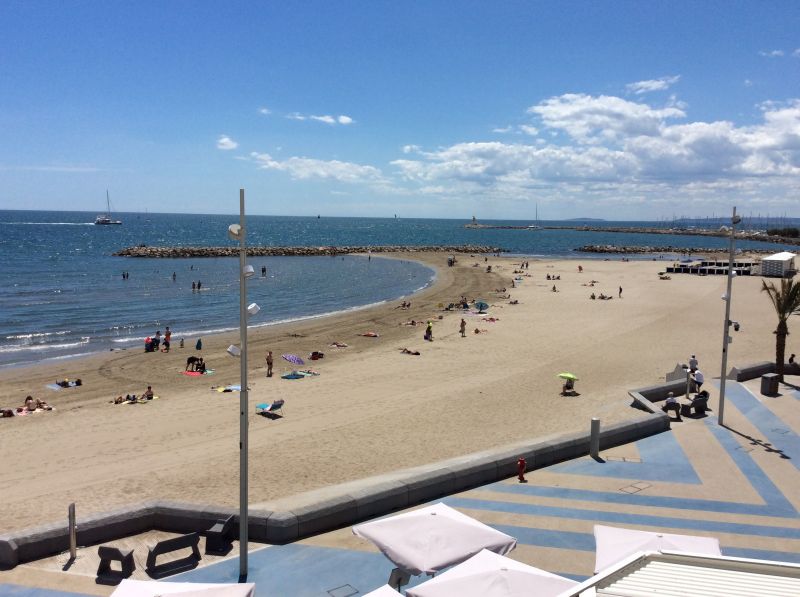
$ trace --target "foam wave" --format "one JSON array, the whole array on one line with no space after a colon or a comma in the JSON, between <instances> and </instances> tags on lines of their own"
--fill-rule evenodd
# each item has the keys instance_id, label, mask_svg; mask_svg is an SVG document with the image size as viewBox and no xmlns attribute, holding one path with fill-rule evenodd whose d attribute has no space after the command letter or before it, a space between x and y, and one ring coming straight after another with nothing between
<instances>
[{"instance_id":1,"label":"foam wave","mask_svg":"<svg viewBox=\"0 0 800 597\"><path fill-rule=\"evenodd\" d=\"M71 332L71 330L62 330L64 331L21 334L16 334L8 335L4 338L8 340L23 339L29 339L52 336L56 335L59 336L67 334Z\"/></svg>"},{"instance_id":2,"label":"foam wave","mask_svg":"<svg viewBox=\"0 0 800 597\"><path fill-rule=\"evenodd\" d=\"M90 341L90 337L83 337L80 341L76 342L55 344L50 343L46 343L18 346L20 345L10 346L0 346L0 353L12 353L24 351L37 351L74 348L80 346L88 344Z\"/></svg>"}]
</instances>

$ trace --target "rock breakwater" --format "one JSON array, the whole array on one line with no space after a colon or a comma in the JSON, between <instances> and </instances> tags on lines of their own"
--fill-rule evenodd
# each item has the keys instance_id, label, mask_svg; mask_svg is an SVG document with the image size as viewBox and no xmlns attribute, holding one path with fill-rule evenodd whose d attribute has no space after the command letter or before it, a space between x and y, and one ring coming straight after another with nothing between
<instances>
[{"instance_id":1,"label":"rock breakwater","mask_svg":"<svg viewBox=\"0 0 800 597\"><path fill-rule=\"evenodd\" d=\"M585 245L574 249L576 252L591 253L626 254L650 254L657 253L680 254L727 254L729 249L715 248L662 246L626 246L604 245ZM748 249L743 252L751 254L771 254L776 251L769 249Z\"/></svg>"},{"instance_id":2,"label":"rock breakwater","mask_svg":"<svg viewBox=\"0 0 800 597\"><path fill-rule=\"evenodd\" d=\"M252 256L329 256L364 253L405 253L426 252L470 254L500 253L504 250L499 248L480 245L440 246L393 246L339 246L317 247L275 247L259 246L247 247L247 255ZM239 255L239 246L221 247L158 247L141 245L122 249L114 253L113 256L148 258L175 258L234 257Z\"/></svg>"}]
</instances>

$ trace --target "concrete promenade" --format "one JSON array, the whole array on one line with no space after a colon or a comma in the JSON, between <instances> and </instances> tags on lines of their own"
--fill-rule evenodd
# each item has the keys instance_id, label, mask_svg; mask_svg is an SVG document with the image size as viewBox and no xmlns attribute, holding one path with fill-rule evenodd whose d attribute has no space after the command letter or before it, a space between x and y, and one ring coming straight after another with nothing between
<instances>
[{"instance_id":1,"label":"concrete promenade","mask_svg":"<svg viewBox=\"0 0 800 597\"><path fill-rule=\"evenodd\" d=\"M744 383L728 382L725 428L716 423L718 388L712 387L711 413L701 418L688 418L672 424L672 430L602 452L604 463L583 457L529 473L527 485L508 479L444 498L444 502L518 539L519 544L509 557L578 580L592 575L594 562L593 524L718 537L724 555L800 562L800 389L784 384L778 397L760 396L758 378ZM364 594L385 583L393 566L374 546L353 536L349 527L281 546L251 545L249 580L257 583L257 595L344 596ZM71 594L108 596L114 588L94 584L97 547L81 550L78 561L66 572L61 572L65 555L23 564L0 574L0 596L53 597ZM204 558L199 567L169 580L205 582L234 582L239 578L236 551L224 558ZM146 536L126 538L137 550L137 578L147 578L143 571ZM800 385L800 378L787 376L787 381Z\"/></svg>"}]
</instances>

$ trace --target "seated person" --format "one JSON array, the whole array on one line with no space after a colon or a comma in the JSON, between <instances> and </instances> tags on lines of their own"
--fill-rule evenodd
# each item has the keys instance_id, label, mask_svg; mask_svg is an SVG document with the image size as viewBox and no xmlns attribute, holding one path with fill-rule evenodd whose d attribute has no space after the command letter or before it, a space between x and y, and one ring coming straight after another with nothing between
<instances>
[{"instance_id":1,"label":"seated person","mask_svg":"<svg viewBox=\"0 0 800 597\"><path fill-rule=\"evenodd\" d=\"M36 410L38 403L38 401L29 395L25 398L24 407L27 411L32 412Z\"/></svg>"},{"instance_id":2,"label":"seated person","mask_svg":"<svg viewBox=\"0 0 800 597\"><path fill-rule=\"evenodd\" d=\"M563 385L562 390L562 394L566 394L571 392L574 391L574 380L570 379L567 379Z\"/></svg>"},{"instance_id":3,"label":"seated person","mask_svg":"<svg viewBox=\"0 0 800 597\"><path fill-rule=\"evenodd\" d=\"M206 365L203 358L201 357L196 361L195 366L195 371L204 374L206 371Z\"/></svg>"},{"instance_id":4,"label":"seated person","mask_svg":"<svg viewBox=\"0 0 800 597\"><path fill-rule=\"evenodd\" d=\"M125 402L125 399L121 396L119 396L112 401L115 404L121 404Z\"/></svg>"},{"instance_id":5,"label":"seated person","mask_svg":"<svg viewBox=\"0 0 800 597\"><path fill-rule=\"evenodd\" d=\"M11 417L15 416L13 409L0 409L0 418L4 418Z\"/></svg>"},{"instance_id":6,"label":"seated person","mask_svg":"<svg viewBox=\"0 0 800 597\"><path fill-rule=\"evenodd\" d=\"M151 387L151 386L148 385L146 391L142 394L142 398L148 400L152 400L154 396L154 393Z\"/></svg>"},{"instance_id":7,"label":"seated person","mask_svg":"<svg viewBox=\"0 0 800 597\"><path fill-rule=\"evenodd\" d=\"M678 421L681 421L681 406L680 404L672 392L669 392L664 405L661 410L666 413L673 411L675 412Z\"/></svg>"}]
</instances>

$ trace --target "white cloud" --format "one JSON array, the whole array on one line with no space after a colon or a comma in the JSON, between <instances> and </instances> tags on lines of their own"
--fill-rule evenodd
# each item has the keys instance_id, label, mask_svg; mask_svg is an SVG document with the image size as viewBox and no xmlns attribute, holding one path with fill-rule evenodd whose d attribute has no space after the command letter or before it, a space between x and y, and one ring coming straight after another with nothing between
<instances>
[{"instance_id":1,"label":"white cloud","mask_svg":"<svg viewBox=\"0 0 800 597\"><path fill-rule=\"evenodd\" d=\"M800 58L800 48L796 48L792 53L792 56Z\"/></svg>"},{"instance_id":2,"label":"white cloud","mask_svg":"<svg viewBox=\"0 0 800 597\"><path fill-rule=\"evenodd\" d=\"M420 147L417 145L410 144L408 145L404 145L402 148L402 152L405 154L416 153L420 151Z\"/></svg>"},{"instance_id":3,"label":"white cloud","mask_svg":"<svg viewBox=\"0 0 800 597\"><path fill-rule=\"evenodd\" d=\"M221 150L232 150L238 148L238 143L236 142L226 135L222 134L224 135L220 135L217 141L217 148Z\"/></svg>"},{"instance_id":4,"label":"white cloud","mask_svg":"<svg viewBox=\"0 0 800 597\"><path fill-rule=\"evenodd\" d=\"M749 79L745 79L743 83L745 87L751 87L753 86L753 82Z\"/></svg>"},{"instance_id":5,"label":"white cloud","mask_svg":"<svg viewBox=\"0 0 800 597\"><path fill-rule=\"evenodd\" d=\"M667 89L679 81L680 75L674 76L667 76L656 79L639 81L632 83L626 85L626 90L637 95L655 91L665 90Z\"/></svg>"},{"instance_id":6,"label":"white cloud","mask_svg":"<svg viewBox=\"0 0 800 597\"><path fill-rule=\"evenodd\" d=\"M505 127L497 127L492 129L493 134L494 133L500 133L502 134L511 132L514 128L511 126L507 126Z\"/></svg>"},{"instance_id":7,"label":"white cloud","mask_svg":"<svg viewBox=\"0 0 800 597\"><path fill-rule=\"evenodd\" d=\"M259 108L258 112L263 115L267 115L271 114L271 110L269 108L265 107L260 107L262 108Z\"/></svg>"},{"instance_id":8,"label":"white cloud","mask_svg":"<svg viewBox=\"0 0 800 597\"><path fill-rule=\"evenodd\" d=\"M310 120L324 123L330 125L334 125L338 124L346 126L354 123L355 121L352 117L345 115L334 116L330 115L304 115L298 112L294 112L286 115L286 118L293 120L301 121Z\"/></svg>"},{"instance_id":9,"label":"white cloud","mask_svg":"<svg viewBox=\"0 0 800 597\"><path fill-rule=\"evenodd\" d=\"M566 94L545 100L527 110L529 114L537 115L548 129L563 130L580 143L598 143L635 135L657 135L660 127L666 119L685 117L685 112L679 107L671 106L658 109L643 103L636 103L614 96L591 96L584 94Z\"/></svg>"},{"instance_id":10,"label":"white cloud","mask_svg":"<svg viewBox=\"0 0 800 597\"><path fill-rule=\"evenodd\" d=\"M524 133L531 136L535 136L538 135L539 131L536 127L528 125L521 125L520 130Z\"/></svg>"},{"instance_id":11,"label":"white cloud","mask_svg":"<svg viewBox=\"0 0 800 597\"><path fill-rule=\"evenodd\" d=\"M259 168L282 171L287 173L294 179L325 179L354 184L359 183L376 183L384 181L380 170L372 166L334 160L321 160L303 157L291 157L284 160L277 160L269 154L253 152L250 156L258 163Z\"/></svg>"},{"instance_id":12,"label":"white cloud","mask_svg":"<svg viewBox=\"0 0 800 597\"><path fill-rule=\"evenodd\" d=\"M336 120L333 116L327 115L319 116L315 115L311 115L308 119L321 122L332 125L336 124Z\"/></svg>"},{"instance_id":13,"label":"white cloud","mask_svg":"<svg viewBox=\"0 0 800 597\"><path fill-rule=\"evenodd\" d=\"M527 110L547 127L562 134L548 141L540 136L534 144L490 142L464 142L432 152L416 151L419 157L392 161L403 180L422 189L448 189L454 194L511 198L529 195L529 190L545 188L566 193L612 195L629 198L653 196L674 197L682 189L689 195L709 197L723 189L731 193L789 192L800 185L800 99L781 103L769 102L761 104L762 122L748 126L738 126L728 121L673 123L676 118L685 119L686 114L678 107L659 108L614 97L568 94L541 102Z\"/></svg>"},{"instance_id":14,"label":"white cloud","mask_svg":"<svg viewBox=\"0 0 800 597\"><path fill-rule=\"evenodd\" d=\"M765 51L759 51L759 55L765 57L771 58L784 56L784 52L783 50L775 49L777 50Z\"/></svg>"}]
</instances>

